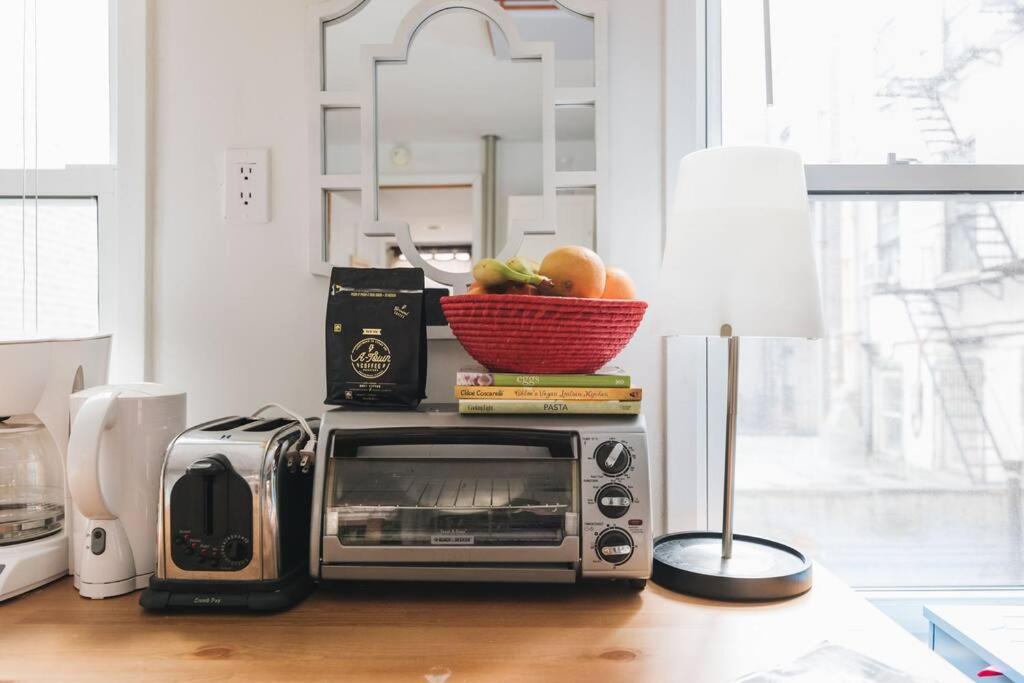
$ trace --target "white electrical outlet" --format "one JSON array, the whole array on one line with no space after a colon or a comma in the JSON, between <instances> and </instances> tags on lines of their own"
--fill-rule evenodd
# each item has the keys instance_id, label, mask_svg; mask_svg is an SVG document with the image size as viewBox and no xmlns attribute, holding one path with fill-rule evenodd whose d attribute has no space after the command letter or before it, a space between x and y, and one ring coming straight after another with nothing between
<instances>
[{"instance_id":1,"label":"white electrical outlet","mask_svg":"<svg viewBox=\"0 0 1024 683\"><path fill-rule=\"evenodd\" d=\"M248 223L265 223L269 221L269 150L265 148L249 148L247 149L230 149L225 151L225 184L224 218L226 222Z\"/></svg>"}]
</instances>

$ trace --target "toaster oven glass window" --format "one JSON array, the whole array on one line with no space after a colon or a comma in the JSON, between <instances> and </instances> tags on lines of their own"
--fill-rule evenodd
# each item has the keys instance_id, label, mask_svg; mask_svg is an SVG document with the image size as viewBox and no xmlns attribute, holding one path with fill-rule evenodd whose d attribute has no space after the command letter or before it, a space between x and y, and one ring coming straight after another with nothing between
<instances>
[{"instance_id":1,"label":"toaster oven glass window","mask_svg":"<svg viewBox=\"0 0 1024 683\"><path fill-rule=\"evenodd\" d=\"M336 533L342 545L402 545L406 546L477 545L559 545L565 536L577 534L576 460L556 458L530 459L494 459L494 447L489 447L488 459L471 459L463 457L399 458L332 458L330 502L326 522L328 533Z\"/></svg>"}]
</instances>

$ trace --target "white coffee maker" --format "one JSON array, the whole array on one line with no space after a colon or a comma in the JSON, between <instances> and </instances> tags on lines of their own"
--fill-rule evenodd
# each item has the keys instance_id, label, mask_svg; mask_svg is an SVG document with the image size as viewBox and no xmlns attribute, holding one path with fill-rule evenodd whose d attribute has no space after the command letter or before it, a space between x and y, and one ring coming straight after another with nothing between
<instances>
[{"instance_id":1,"label":"white coffee maker","mask_svg":"<svg viewBox=\"0 0 1024 683\"><path fill-rule=\"evenodd\" d=\"M69 568L68 528L71 522L71 508L66 489L65 462L69 432L69 395L75 391L107 381L111 336L103 335L88 338L0 342L0 602L67 575Z\"/></svg>"},{"instance_id":2,"label":"white coffee maker","mask_svg":"<svg viewBox=\"0 0 1024 683\"><path fill-rule=\"evenodd\" d=\"M94 387L71 395L71 430L67 458L68 486L75 512L71 542L74 555L74 584L82 596L96 599L116 596L146 587L155 569L161 472L167 447L186 426L186 394L154 382Z\"/></svg>"}]
</instances>

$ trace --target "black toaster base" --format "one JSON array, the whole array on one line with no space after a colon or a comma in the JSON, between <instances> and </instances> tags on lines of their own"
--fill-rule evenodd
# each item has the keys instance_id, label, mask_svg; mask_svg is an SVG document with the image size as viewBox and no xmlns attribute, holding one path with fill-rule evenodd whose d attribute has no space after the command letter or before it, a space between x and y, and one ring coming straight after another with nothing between
<instances>
[{"instance_id":1,"label":"black toaster base","mask_svg":"<svg viewBox=\"0 0 1024 683\"><path fill-rule=\"evenodd\" d=\"M315 585L308 573L300 569L280 579L271 581L216 581L162 580L152 577L148 588L144 589L140 595L139 604L149 610L216 610L228 609L258 611L276 611L286 609L300 602L311 592Z\"/></svg>"}]
</instances>

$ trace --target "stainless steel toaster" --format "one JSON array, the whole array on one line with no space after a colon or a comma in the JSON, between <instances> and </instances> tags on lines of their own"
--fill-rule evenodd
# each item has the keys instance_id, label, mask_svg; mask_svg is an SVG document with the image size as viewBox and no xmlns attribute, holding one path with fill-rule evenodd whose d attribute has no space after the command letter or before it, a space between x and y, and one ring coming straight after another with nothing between
<instances>
[{"instance_id":1,"label":"stainless steel toaster","mask_svg":"<svg viewBox=\"0 0 1024 683\"><path fill-rule=\"evenodd\" d=\"M312 454L302 452L310 438L298 420L286 418L231 417L210 421L184 431L169 445L163 468L159 515L157 571L140 601L147 608L202 607L240 607L266 610L287 606L303 595L311 585L306 567L313 472Z\"/></svg>"},{"instance_id":2,"label":"stainless steel toaster","mask_svg":"<svg viewBox=\"0 0 1024 683\"><path fill-rule=\"evenodd\" d=\"M639 589L650 575L652 559L651 509L645 427L642 416L461 416L449 408L423 407L414 411L374 411L334 410L325 414L320 427L311 529L310 572L317 579L347 579L572 582L582 579L620 579Z\"/></svg>"}]
</instances>

